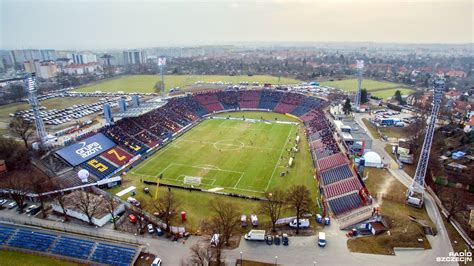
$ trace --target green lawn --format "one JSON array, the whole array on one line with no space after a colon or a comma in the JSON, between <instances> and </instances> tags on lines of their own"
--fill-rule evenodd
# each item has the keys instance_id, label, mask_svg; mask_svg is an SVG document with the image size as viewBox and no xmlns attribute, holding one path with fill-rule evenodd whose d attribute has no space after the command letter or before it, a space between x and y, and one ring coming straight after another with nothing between
<instances>
[{"instance_id":1,"label":"green lawn","mask_svg":"<svg viewBox=\"0 0 474 266\"><path fill-rule=\"evenodd\" d=\"M295 184L304 184L310 189L312 198L316 199L318 195L317 185L313 177L314 171L307 141L304 137L304 129L302 125L286 125L215 119L205 121L167 146L127 173L121 186L110 190L115 193L132 185L137 187L137 199L150 203L155 196L159 197L166 188L160 187L158 192L154 186L149 186L150 194L143 193L144 184L140 180L160 181L162 183L182 185L183 175L203 177L201 189L223 188L222 191L262 197L265 191L271 191L278 188L284 190ZM258 206L257 201L243 199L181 189L173 189L181 203L179 207L189 213L189 220L183 224L192 229L199 229L200 222L209 217L211 210L209 206L209 202L216 199L226 199L234 202L239 205L243 212L247 214L256 213ZM288 160L286 149L290 147L288 139L294 140L297 131L301 137L301 140L294 164L290 169L288 175L281 177L280 172L284 171ZM280 114L256 112L238 112L221 114L223 116L231 115L236 117L257 118L263 117L269 120L295 120ZM154 212L152 204L145 204L147 211ZM318 211L316 202L313 202L313 213ZM163 171L163 180L157 177ZM125 200L129 195L122 196ZM279 160L282 153L283 159ZM176 219L175 223L181 222Z\"/></svg>"},{"instance_id":2,"label":"green lawn","mask_svg":"<svg viewBox=\"0 0 474 266\"><path fill-rule=\"evenodd\" d=\"M393 96L396 90L401 90L402 95L406 95L412 92L412 89L407 89L405 85L399 83L389 82L385 82L367 79L363 79L361 87L366 89L374 96L386 99L389 97ZM326 86L334 87L346 91L351 92L355 92L357 89L357 79L348 79L344 80L330 81L325 82L321 82L321 85Z\"/></svg>"},{"instance_id":3,"label":"green lawn","mask_svg":"<svg viewBox=\"0 0 474 266\"><path fill-rule=\"evenodd\" d=\"M160 75L131 75L117 78L78 88L76 91L87 92L101 91L106 92L114 92L118 91L131 92L141 92L146 93L151 92L155 92L154 87L156 83L161 80ZM165 75L165 86L167 91L172 88L177 87L181 87L181 88L195 84L196 81L211 82L230 82L236 84L242 81L253 82L277 84L278 82L278 77L265 75L247 76L233 76L211 75ZM301 83L298 80L286 78L281 78L280 83L283 84L292 84Z\"/></svg>"},{"instance_id":4,"label":"green lawn","mask_svg":"<svg viewBox=\"0 0 474 266\"><path fill-rule=\"evenodd\" d=\"M393 247L416 247L428 249L431 247L420 226L408 219L408 215L414 216L418 219L427 221L427 223L433 225L424 207L420 209L409 206L405 203L405 199L406 187L397 180L385 169L365 168L364 176L367 172L369 177L365 183L370 193L376 198L382 194L387 195L387 198L377 202L381 208L381 213L384 217L390 226L390 235L383 233L377 236L349 239L347 243L350 250L354 252L377 254L394 255ZM420 244L416 239L421 238L425 241Z\"/></svg>"},{"instance_id":5,"label":"green lawn","mask_svg":"<svg viewBox=\"0 0 474 266\"><path fill-rule=\"evenodd\" d=\"M408 95L413 92L413 90L405 88L396 88L394 89L388 89L373 91L370 92L372 96L375 96L384 99L386 99L390 97L393 97L396 91L399 90L400 90L401 94L404 95Z\"/></svg>"},{"instance_id":6,"label":"green lawn","mask_svg":"<svg viewBox=\"0 0 474 266\"><path fill-rule=\"evenodd\" d=\"M0 250L0 266L19 266L17 265L27 266L31 265L32 266L60 266L79 265L79 264L48 257L40 256L27 253L17 252L14 251Z\"/></svg>"},{"instance_id":7,"label":"green lawn","mask_svg":"<svg viewBox=\"0 0 474 266\"><path fill-rule=\"evenodd\" d=\"M41 106L45 106L48 110L53 109L61 109L69 107L76 104L90 104L99 101L99 97L84 97L80 98L66 97L63 98L59 97L45 100L39 102ZM7 123L10 119L9 114L21 110L29 109L32 107L27 103L15 103L12 104L0 106L0 122L5 122Z\"/></svg>"},{"instance_id":8,"label":"green lawn","mask_svg":"<svg viewBox=\"0 0 474 266\"><path fill-rule=\"evenodd\" d=\"M405 127L379 127L380 133L390 138L398 138L396 139L404 138L408 138L410 137ZM377 138L376 139L380 137L375 126L370 123L367 118L363 118L362 120L367 128L370 132L373 138Z\"/></svg>"}]
</instances>

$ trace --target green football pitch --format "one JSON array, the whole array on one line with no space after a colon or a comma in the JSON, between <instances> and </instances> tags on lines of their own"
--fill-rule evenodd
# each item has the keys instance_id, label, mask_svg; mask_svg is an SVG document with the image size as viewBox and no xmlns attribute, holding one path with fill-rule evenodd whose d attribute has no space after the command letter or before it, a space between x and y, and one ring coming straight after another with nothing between
<instances>
[{"instance_id":1,"label":"green football pitch","mask_svg":"<svg viewBox=\"0 0 474 266\"><path fill-rule=\"evenodd\" d=\"M242 81L251 82L258 82L261 84L267 83L276 84L296 84L302 82L297 80L283 77L279 79L278 77L266 75L258 75L250 76L242 75L236 76L214 75L164 75L166 91L168 91L172 88L177 87L183 88L194 84L199 81L206 82L229 82L235 84L237 84ZM127 76L123 76L80 87L75 91L82 92L93 92L97 91L108 92L118 92L116 91L150 93L155 92L154 86L161 79L159 75L129 75Z\"/></svg>"},{"instance_id":2,"label":"green football pitch","mask_svg":"<svg viewBox=\"0 0 474 266\"><path fill-rule=\"evenodd\" d=\"M393 96L398 89L402 95L408 95L414 91L410 89L404 84L391 82L381 81L367 79L363 79L361 86L364 90L364 88L374 96L386 99ZM347 79L343 80L330 81L322 82L321 85L326 86L334 87L346 91L351 92L355 92L357 89L357 79Z\"/></svg>"},{"instance_id":3,"label":"green football pitch","mask_svg":"<svg viewBox=\"0 0 474 266\"><path fill-rule=\"evenodd\" d=\"M280 124L273 122L252 122L239 120L209 119L202 122L194 128L131 170L130 174L145 180L181 186L194 186L206 190L235 193L254 196L261 196L267 191L279 188L284 189L294 184L310 184L314 181L311 174L312 168L309 151L299 143L302 155L299 162L297 156L293 167L288 168L288 175L280 176L286 169L290 156L288 150L295 146L295 139L299 131L299 124ZM185 179L200 179L200 185L189 184Z\"/></svg>"}]
</instances>

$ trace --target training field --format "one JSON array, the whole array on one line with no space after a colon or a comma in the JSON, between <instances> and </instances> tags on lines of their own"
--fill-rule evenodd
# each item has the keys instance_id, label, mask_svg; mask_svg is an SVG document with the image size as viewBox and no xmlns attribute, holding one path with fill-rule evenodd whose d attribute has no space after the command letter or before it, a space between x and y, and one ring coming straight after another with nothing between
<instances>
[{"instance_id":1,"label":"training field","mask_svg":"<svg viewBox=\"0 0 474 266\"><path fill-rule=\"evenodd\" d=\"M394 95L397 89L401 91L402 95L407 95L414 91L405 87L408 87L404 84L389 82L384 82L373 80L367 79L363 79L361 87L366 89L374 96L379 97L385 99ZM348 79L346 80L342 80L322 82L321 81L321 85L333 87L338 88L345 91L354 92L357 90L357 79Z\"/></svg>"},{"instance_id":2,"label":"training field","mask_svg":"<svg viewBox=\"0 0 474 266\"><path fill-rule=\"evenodd\" d=\"M84 86L77 89L76 91L85 92L93 92L97 91L108 92L115 92L119 91L130 92L137 92L148 93L155 92L154 85L161 80L160 75L130 75L104 81L91 85ZM166 91L175 87L181 87L181 88L195 84L196 81L211 82L229 82L235 84L237 84L242 81L251 82L278 84L278 77L266 75L261 75L249 76L245 75L237 76L209 75L165 75L165 83ZM280 84L296 84L302 82L297 80L282 77L280 80Z\"/></svg>"},{"instance_id":3,"label":"training field","mask_svg":"<svg viewBox=\"0 0 474 266\"><path fill-rule=\"evenodd\" d=\"M210 190L250 195L261 196L264 192L287 185L299 183L296 176L290 175L281 178L280 173L284 171L289 159L287 149L293 146L298 129L298 125L263 122L254 123L238 120L211 119L204 121L193 129L176 140L131 171L132 176L139 176L142 180L156 181L167 184L183 185L184 176L201 178L200 188ZM295 164L302 163L295 160ZM305 178L304 175L298 178ZM158 177L162 174L162 179Z\"/></svg>"}]
</instances>

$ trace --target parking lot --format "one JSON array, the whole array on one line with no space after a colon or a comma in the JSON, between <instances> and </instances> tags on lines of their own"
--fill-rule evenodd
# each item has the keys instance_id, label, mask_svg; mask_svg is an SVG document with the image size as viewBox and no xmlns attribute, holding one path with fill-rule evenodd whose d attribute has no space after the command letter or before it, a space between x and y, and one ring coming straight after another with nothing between
<instances>
[{"instance_id":1,"label":"parking lot","mask_svg":"<svg viewBox=\"0 0 474 266\"><path fill-rule=\"evenodd\" d=\"M39 203L29 201L25 201L23 210L20 213L18 206L14 200L10 199L5 199L1 198L0 201L0 213L5 212L12 214L31 216L35 216L36 215L40 212L41 208Z\"/></svg>"}]
</instances>

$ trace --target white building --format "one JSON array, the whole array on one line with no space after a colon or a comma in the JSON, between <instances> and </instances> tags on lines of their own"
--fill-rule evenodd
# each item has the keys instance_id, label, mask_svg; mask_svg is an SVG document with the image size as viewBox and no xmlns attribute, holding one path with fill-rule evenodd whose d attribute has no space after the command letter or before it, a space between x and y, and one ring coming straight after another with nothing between
<instances>
[{"instance_id":1,"label":"white building","mask_svg":"<svg viewBox=\"0 0 474 266\"><path fill-rule=\"evenodd\" d=\"M146 58L145 55L144 51L134 50L130 50L132 51L125 51L123 52L124 62L125 65L130 65L141 64L145 63Z\"/></svg>"},{"instance_id":2,"label":"white building","mask_svg":"<svg viewBox=\"0 0 474 266\"><path fill-rule=\"evenodd\" d=\"M58 68L57 64L51 61L45 61L40 63L39 70L37 73L39 77L45 79L49 79L57 76L59 72L59 68Z\"/></svg>"},{"instance_id":3,"label":"white building","mask_svg":"<svg viewBox=\"0 0 474 266\"><path fill-rule=\"evenodd\" d=\"M24 62L24 67L26 72L31 73L36 73L38 77L45 79L49 79L56 76L59 72L58 66L52 61L47 61L32 60Z\"/></svg>"},{"instance_id":4,"label":"white building","mask_svg":"<svg viewBox=\"0 0 474 266\"><path fill-rule=\"evenodd\" d=\"M81 64L96 63L97 61L97 57L95 54L89 53L73 53L68 56L68 57L72 59L74 64Z\"/></svg>"},{"instance_id":5,"label":"white building","mask_svg":"<svg viewBox=\"0 0 474 266\"><path fill-rule=\"evenodd\" d=\"M72 64L68 65L63 68L63 72L70 75L81 75L89 73L92 73L98 70L99 68L98 64L96 63L88 63L86 64Z\"/></svg>"},{"instance_id":6,"label":"white building","mask_svg":"<svg viewBox=\"0 0 474 266\"><path fill-rule=\"evenodd\" d=\"M108 210L107 206L108 202L101 196L79 190L76 190L67 195L64 196L64 205L66 210L66 214L71 217L81 220L85 222L89 222L87 215L82 212L81 207L85 202L90 203L91 209L95 206L96 211L91 220L93 224L100 227L104 225L111 220L112 216ZM117 200L115 202L115 207L114 216L125 211L125 205ZM53 210L59 213L63 213L63 210L60 204L56 200L52 205ZM88 200L84 200L88 197Z\"/></svg>"},{"instance_id":7,"label":"white building","mask_svg":"<svg viewBox=\"0 0 474 266\"><path fill-rule=\"evenodd\" d=\"M371 151L364 153L363 157L365 160L365 167L383 168L383 163L381 157L375 152Z\"/></svg>"}]
</instances>

